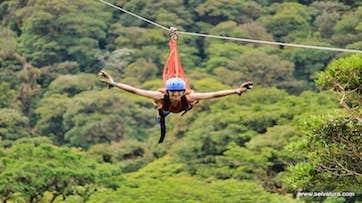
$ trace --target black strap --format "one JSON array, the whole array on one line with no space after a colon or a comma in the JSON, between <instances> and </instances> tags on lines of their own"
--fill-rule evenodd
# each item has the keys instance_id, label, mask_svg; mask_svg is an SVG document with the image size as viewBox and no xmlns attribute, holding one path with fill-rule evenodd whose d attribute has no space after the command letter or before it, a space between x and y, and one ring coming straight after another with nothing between
<instances>
[{"instance_id":1,"label":"black strap","mask_svg":"<svg viewBox=\"0 0 362 203\"><path fill-rule=\"evenodd\" d=\"M164 113L162 109L158 109L160 118L159 122L160 120L160 124L161 132L160 138L158 143L162 143L164 140L166 132L165 119L166 115Z\"/></svg>"}]
</instances>

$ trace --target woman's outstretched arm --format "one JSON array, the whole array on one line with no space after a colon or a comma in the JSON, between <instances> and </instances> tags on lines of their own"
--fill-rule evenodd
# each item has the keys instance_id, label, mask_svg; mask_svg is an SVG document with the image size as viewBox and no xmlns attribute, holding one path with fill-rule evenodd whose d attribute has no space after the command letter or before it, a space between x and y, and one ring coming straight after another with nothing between
<instances>
[{"instance_id":1,"label":"woman's outstretched arm","mask_svg":"<svg viewBox=\"0 0 362 203\"><path fill-rule=\"evenodd\" d=\"M113 87L113 86L131 93L134 94L148 98L153 99L157 101L162 99L164 95L161 92L157 91L152 91L140 89L126 84L114 82L112 77L106 72L104 71L100 71L99 76L103 77L103 79L101 79L101 81L107 84L111 87Z\"/></svg>"},{"instance_id":2,"label":"woman's outstretched arm","mask_svg":"<svg viewBox=\"0 0 362 203\"><path fill-rule=\"evenodd\" d=\"M188 95L188 99L191 101L205 100L210 99L222 97L230 95L236 94L240 95L253 87L253 83L251 82L244 82L239 88L230 90L225 90L213 92L203 93L197 93L193 92Z\"/></svg>"}]
</instances>

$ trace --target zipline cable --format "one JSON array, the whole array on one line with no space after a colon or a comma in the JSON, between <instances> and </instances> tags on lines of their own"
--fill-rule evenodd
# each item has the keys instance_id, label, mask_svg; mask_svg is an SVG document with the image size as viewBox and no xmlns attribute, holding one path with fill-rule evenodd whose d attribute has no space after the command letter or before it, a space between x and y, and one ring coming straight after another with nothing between
<instances>
[{"instance_id":1,"label":"zipline cable","mask_svg":"<svg viewBox=\"0 0 362 203\"><path fill-rule=\"evenodd\" d=\"M350 49L336 48L330 47L326 47L310 45L297 44L289 43L275 42L271 41L259 40L250 39L233 37L214 35L199 33L180 31L178 31L178 33L186 35L196 36L203 37L207 37L221 39L238 41L256 43L274 45L285 46L303 48L315 49L332 51L343 52L358 53L362 53L362 50ZM123 12L133 16L143 21L147 22L160 28L169 31L171 29L164 26L145 18L126 10L120 7L103 0L99 0L103 3L109 6L119 10Z\"/></svg>"},{"instance_id":2,"label":"zipline cable","mask_svg":"<svg viewBox=\"0 0 362 203\"><path fill-rule=\"evenodd\" d=\"M118 6L112 4L106 1L103 0L99 0L103 3L109 6L119 10L123 12L133 16L141 20L149 23L158 27L166 30L169 31L170 29L164 26L147 19L131 12L124 9Z\"/></svg>"},{"instance_id":3,"label":"zipline cable","mask_svg":"<svg viewBox=\"0 0 362 203\"><path fill-rule=\"evenodd\" d=\"M259 40L240 38L230 37L224 36L212 35L208 34L196 33L187 32L179 31L180 34L192 35L197 36L207 37L220 39L231 40L239 41L256 43L273 45L277 45L293 47L304 48L314 49L325 50L333 51L346 52L358 53L362 53L362 51L360 50L346 49L338 48L326 47L310 45L306 45L289 43L276 42L270 41Z\"/></svg>"}]
</instances>

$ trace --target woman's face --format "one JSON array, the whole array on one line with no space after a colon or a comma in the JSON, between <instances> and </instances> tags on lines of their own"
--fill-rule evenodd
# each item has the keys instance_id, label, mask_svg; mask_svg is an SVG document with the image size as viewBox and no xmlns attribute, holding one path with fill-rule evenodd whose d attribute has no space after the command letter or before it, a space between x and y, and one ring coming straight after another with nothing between
<instances>
[{"instance_id":1,"label":"woman's face","mask_svg":"<svg viewBox=\"0 0 362 203\"><path fill-rule=\"evenodd\" d=\"M185 93L185 91L183 90L179 91L168 91L169 96L170 100L174 101L178 101L182 99L181 98Z\"/></svg>"}]
</instances>

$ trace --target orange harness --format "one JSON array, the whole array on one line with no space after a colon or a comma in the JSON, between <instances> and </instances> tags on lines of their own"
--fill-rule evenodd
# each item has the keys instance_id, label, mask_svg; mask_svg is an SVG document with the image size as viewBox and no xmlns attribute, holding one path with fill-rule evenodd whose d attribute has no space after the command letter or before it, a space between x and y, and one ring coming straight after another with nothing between
<instances>
[{"instance_id":1,"label":"orange harness","mask_svg":"<svg viewBox=\"0 0 362 203\"><path fill-rule=\"evenodd\" d=\"M162 77L165 85L168 79L173 78L180 78L185 81L186 87L186 91L189 92L191 91L188 81L181 64L180 58L178 54L177 47L177 40L172 36L169 42L170 51L166 62L163 71ZM175 106L171 105L170 99L166 93L162 101L162 106L158 109L159 117L159 121L161 129L161 134L160 138L159 143L162 143L165 137L166 131L165 120L166 116L170 113L179 113L183 111L182 115L184 115L187 111L191 110L194 104L189 103L186 96L181 97L181 101Z\"/></svg>"}]
</instances>

